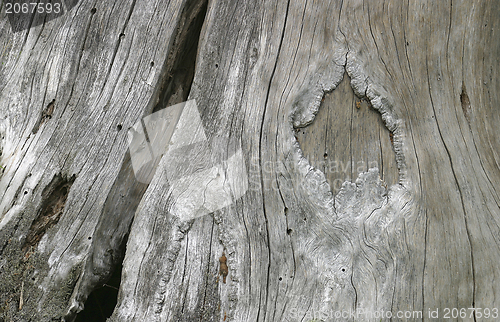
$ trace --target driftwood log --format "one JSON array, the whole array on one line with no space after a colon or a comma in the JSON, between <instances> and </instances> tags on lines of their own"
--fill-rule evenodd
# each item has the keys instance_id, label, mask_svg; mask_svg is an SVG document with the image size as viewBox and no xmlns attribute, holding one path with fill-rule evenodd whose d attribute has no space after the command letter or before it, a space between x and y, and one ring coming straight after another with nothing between
<instances>
[{"instance_id":1,"label":"driftwood log","mask_svg":"<svg viewBox=\"0 0 500 322\"><path fill-rule=\"evenodd\" d=\"M14 1L0 1L0 294L0 321L261 321L440 321L496 321L500 313L500 6L496 1L308 0L225 1L187 0L116 1L64 0L60 14L8 14L6 8ZM131 130L149 116L187 100L197 103L184 108L170 141L171 146L159 154L150 179L141 183L134 168L136 155L129 146ZM110 312L94 316L87 311L112 303ZM115 293L89 301L103 286ZM154 142L150 131L145 142Z\"/></svg>"}]
</instances>

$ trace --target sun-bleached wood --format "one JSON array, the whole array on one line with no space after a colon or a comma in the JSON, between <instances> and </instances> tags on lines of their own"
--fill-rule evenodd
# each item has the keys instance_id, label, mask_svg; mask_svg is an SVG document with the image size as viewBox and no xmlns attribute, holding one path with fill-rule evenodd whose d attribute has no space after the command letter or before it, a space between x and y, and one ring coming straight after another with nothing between
<instances>
[{"instance_id":1,"label":"sun-bleached wood","mask_svg":"<svg viewBox=\"0 0 500 322\"><path fill-rule=\"evenodd\" d=\"M438 310L442 320L445 308L467 309L466 316L450 320L480 321L468 308L499 309L500 235L500 138L500 7L493 1L283 1L207 1L162 1L80 2L64 16L13 34L4 13L0 21L0 164L3 168L0 180L0 316L6 321L73 319L92 290L103 283L122 256L122 244L127 240L118 303L109 321L308 321L315 320L390 321L386 316L335 317L336 312L362 309L366 312L412 312L401 321L430 320L429 311ZM234 203L207 215L184 221L176 212L168 178L174 170L164 156L150 184L136 182L127 150L126 130L153 110L194 98L214 158L228 158L235 145L241 146L249 190ZM196 19L205 19L195 48L196 60L192 70L182 67L183 41L193 35L189 28ZM190 155L204 152L194 148ZM53 111L46 117L53 99Z\"/></svg>"}]
</instances>

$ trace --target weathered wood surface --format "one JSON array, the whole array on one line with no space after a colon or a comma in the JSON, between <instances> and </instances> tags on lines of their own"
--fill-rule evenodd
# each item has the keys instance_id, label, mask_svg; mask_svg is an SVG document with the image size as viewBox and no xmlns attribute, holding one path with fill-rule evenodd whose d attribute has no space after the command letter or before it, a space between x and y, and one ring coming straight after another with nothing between
<instances>
[{"instance_id":1,"label":"weathered wood surface","mask_svg":"<svg viewBox=\"0 0 500 322\"><path fill-rule=\"evenodd\" d=\"M442 320L445 308L500 308L499 292L500 180L500 113L500 7L493 1L432 1L409 3L401 1L209 1L205 12L204 1L79 2L68 14L14 34L3 12L0 18L0 166L5 167L0 178L0 316L6 321L72 320L93 289L103 284L121 257L123 242L127 242L118 302L110 321L309 321L314 318L327 320L386 321L368 315L334 318L337 312L360 309L382 312L411 311L412 317L399 320L429 320L429 310L438 310ZM147 114L187 98L196 100L206 142L192 145L184 161L165 154L150 185L136 182L127 150L126 130ZM248 191L230 205L207 213L219 201L214 193L200 204L177 192L172 176L182 174L191 163L200 173L236 154L241 146ZM214 191L202 179L184 185L189 192ZM227 260L226 284L220 275L223 251ZM221 167L223 182L230 179L229 168ZM482 321L468 312L466 317L451 320ZM204 19L199 37L194 32ZM50 118L48 104L55 99Z\"/></svg>"},{"instance_id":2,"label":"weathered wood surface","mask_svg":"<svg viewBox=\"0 0 500 322\"><path fill-rule=\"evenodd\" d=\"M392 140L393 135L385 126L379 113L373 109L367 100L356 97L350 85L350 78L346 74L334 91L326 94L313 123L309 127L295 129L296 135L304 155L311 165L324 172L327 181L333 193L338 193L345 181L355 180L361 172L365 172L370 168L378 168L382 178L389 187L398 182L398 172Z\"/></svg>"}]
</instances>

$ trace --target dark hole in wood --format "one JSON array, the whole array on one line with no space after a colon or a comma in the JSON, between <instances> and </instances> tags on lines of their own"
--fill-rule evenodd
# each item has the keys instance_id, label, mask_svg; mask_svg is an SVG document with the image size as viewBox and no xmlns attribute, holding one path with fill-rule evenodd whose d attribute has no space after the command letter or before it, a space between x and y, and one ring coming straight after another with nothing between
<instances>
[{"instance_id":1,"label":"dark hole in wood","mask_svg":"<svg viewBox=\"0 0 500 322\"><path fill-rule=\"evenodd\" d=\"M460 99L462 107L462 110L466 119L469 124L471 120L471 115L472 113L470 101L467 93L466 90L465 84L463 82L462 86L462 90L460 95Z\"/></svg>"},{"instance_id":2,"label":"dark hole in wood","mask_svg":"<svg viewBox=\"0 0 500 322\"><path fill-rule=\"evenodd\" d=\"M88 297L87 301L85 302L84 309L77 316L75 320L77 322L105 322L112 314L117 302L118 290L121 282L122 262L119 262L109 280L101 287L93 291Z\"/></svg>"},{"instance_id":3,"label":"dark hole in wood","mask_svg":"<svg viewBox=\"0 0 500 322\"><path fill-rule=\"evenodd\" d=\"M340 269L343 271L341 272L345 272L345 268Z\"/></svg>"},{"instance_id":4,"label":"dark hole in wood","mask_svg":"<svg viewBox=\"0 0 500 322\"><path fill-rule=\"evenodd\" d=\"M88 239L89 240L91 240L93 238L89 236Z\"/></svg>"},{"instance_id":5,"label":"dark hole in wood","mask_svg":"<svg viewBox=\"0 0 500 322\"><path fill-rule=\"evenodd\" d=\"M96 8L92 8L91 10L91 14L95 14L96 12Z\"/></svg>"},{"instance_id":6,"label":"dark hole in wood","mask_svg":"<svg viewBox=\"0 0 500 322\"><path fill-rule=\"evenodd\" d=\"M217 68L220 66L216 63L215 66Z\"/></svg>"},{"instance_id":7,"label":"dark hole in wood","mask_svg":"<svg viewBox=\"0 0 500 322\"><path fill-rule=\"evenodd\" d=\"M151 61L150 66L153 67L154 67L154 61Z\"/></svg>"},{"instance_id":8,"label":"dark hole in wood","mask_svg":"<svg viewBox=\"0 0 500 322\"><path fill-rule=\"evenodd\" d=\"M50 184L42 191L42 205L27 234L23 247L24 251L28 250L31 246L35 247L48 229L55 225L59 220L63 213L65 204L71 187L75 179L74 175L68 179L65 178L60 174L54 176Z\"/></svg>"},{"instance_id":9,"label":"dark hole in wood","mask_svg":"<svg viewBox=\"0 0 500 322\"><path fill-rule=\"evenodd\" d=\"M119 38L121 39L126 35L124 33L120 33Z\"/></svg>"},{"instance_id":10,"label":"dark hole in wood","mask_svg":"<svg viewBox=\"0 0 500 322\"><path fill-rule=\"evenodd\" d=\"M326 151L324 154L324 158L327 158L328 157L328 153Z\"/></svg>"},{"instance_id":11,"label":"dark hole in wood","mask_svg":"<svg viewBox=\"0 0 500 322\"><path fill-rule=\"evenodd\" d=\"M279 281L282 281L282 277L279 277Z\"/></svg>"},{"instance_id":12,"label":"dark hole in wood","mask_svg":"<svg viewBox=\"0 0 500 322\"><path fill-rule=\"evenodd\" d=\"M287 229L287 233L289 236L292 232L292 229Z\"/></svg>"},{"instance_id":13,"label":"dark hole in wood","mask_svg":"<svg viewBox=\"0 0 500 322\"><path fill-rule=\"evenodd\" d=\"M28 194L28 191L24 191L24 195Z\"/></svg>"},{"instance_id":14,"label":"dark hole in wood","mask_svg":"<svg viewBox=\"0 0 500 322\"><path fill-rule=\"evenodd\" d=\"M120 131L122 130L122 125L120 124L117 125L117 130Z\"/></svg>"}]
</instances>

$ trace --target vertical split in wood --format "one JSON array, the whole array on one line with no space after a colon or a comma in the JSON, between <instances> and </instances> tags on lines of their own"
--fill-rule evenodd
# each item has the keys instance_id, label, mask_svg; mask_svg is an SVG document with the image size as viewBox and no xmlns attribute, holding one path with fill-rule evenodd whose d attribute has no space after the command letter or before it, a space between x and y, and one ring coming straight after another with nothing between
<instances>
[{"instance_id":1,"label":"vertical split in wood","mask_svg":"<svg viewBox=\"0 0 500 322\"><path fill-rule=\"evenodd\" d=\"M108 197L101 217L92 240L92 246L86 264L72 295L65 317L66 321L72 321L81 310L90 293L108 280L119 261L123 260L124 242L130 230L135 212L149 184L141 183L135 179L129 153L127 153L118 176L115 181ZM207 0L188 1L179 20L177 31L169 51L166 55L159 80L155 87L155 91L146 109L151 112L155 112L168 106L186 101L193 81L198 41L207 8ZM157 295L158 299L156 311L161 312L163 304L163 293ZM177 257L179 240L171 251L173 259ZM169 271L166 276L161 277L161 288L169 279ZM149 66L154 67L154 61Z\"/></svg>"},{"instance_id":2,"label":"vertical split in wood","mask_svg":"<svg viewBox=\"0 0 500 322\"><path fill-rule=\"evenodd\" d=\"M198 50L198 45L200 38L201 29L207 12L208 0L199 0L197 1L188 1L186 7L180 20L178 30L169 52L166 57L162 70L162 75L156 87L155 93L150 104L153 106L152 113L164 108L186 101L188 98L195 72L196 57ZM154 62L151 62L151 66L154 66Z\"/></svg>"},{"instance_id":3,"label":"vertical split in wood","mask_svg":"<svg viewBox=\"0 0 500 322\"><path fill-rule=\"evenodd\" d=\"M462 90L460 95L460 99L463 113L470 127L471 123L470 125L472 115L472 111L470 102L469 97L467 93L466 88L464 83L462 83Z\"/></svg>"},{"instance_id":4,"label":"vertical split in wood","mask_svg":"<svg viewBox=\"0 0 500 322\"><path fill-rule=\"evenodd\" d=\"M41 112L38 120L35 124L32 130L32 134L36 134L42 125L49 119L51 119L54 112L55 104L55 99L53 99Z\"/></svg>"}]
</instances>

